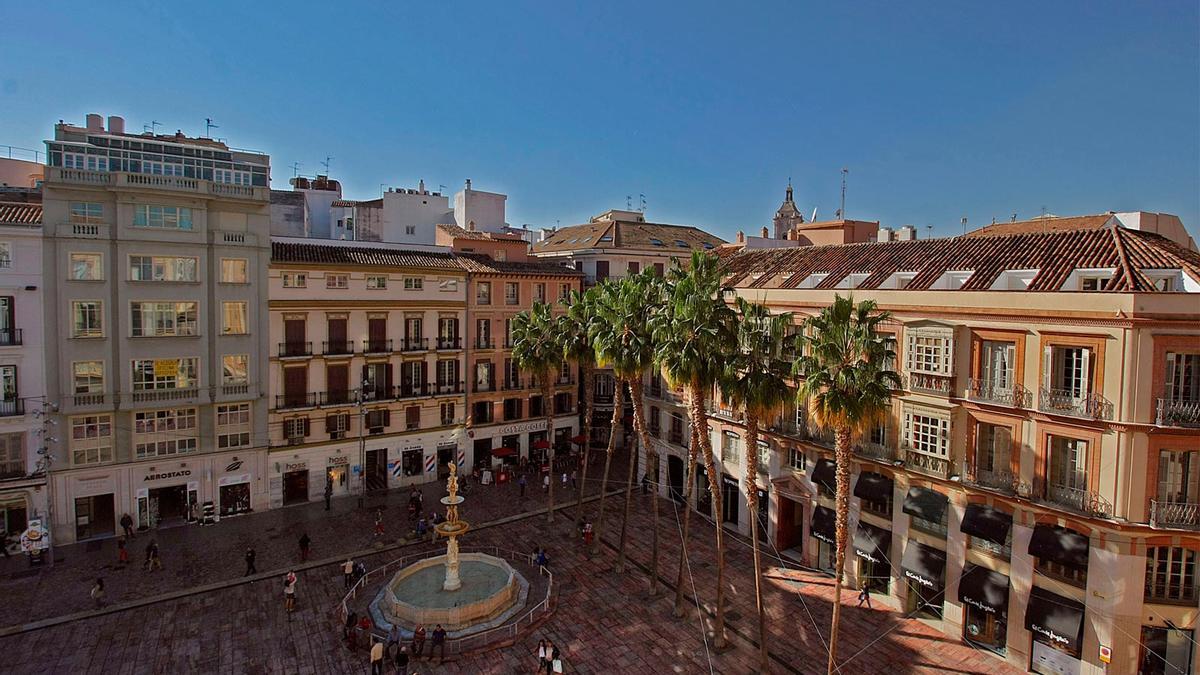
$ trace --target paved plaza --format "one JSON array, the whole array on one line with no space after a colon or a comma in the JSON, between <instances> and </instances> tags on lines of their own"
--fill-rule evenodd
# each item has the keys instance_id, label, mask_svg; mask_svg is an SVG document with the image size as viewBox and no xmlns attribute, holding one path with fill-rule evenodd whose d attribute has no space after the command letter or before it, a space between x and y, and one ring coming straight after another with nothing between
<instances>
[{"instance_id":1,"label":"paved plaza","mask_svg":"<svg viewBox=\"0 0 1200 675\"><path fill-rule=\"evenodd\" d=\"M366 651L349 651L333 621L344 588L337 560L349 551L372 548L371 514L356 511L354 499L335 504L328 514L320 503L230 519L210 528L188 527L154 533L163 551L164 571L147 573L137 565L145 535L133 542L134 566L118 570L113 542L65 547L56 568L26 577L20 560L5 561L3 624L7 626L79 612L79 619L0 638L6 672L137 673L224 672L269 673L368 672ZM678 513L670 501L662 502L660 575L663 592L657 599L647 597L651 536L650 497L637 493L629 529L632 565L621 575L610 572L616 556L610 545L592 560L586 556L569 515L547 527L544 515L518 515L544 506L539 489L522 502L511 485L478 487L469 494L464 516L476 523L503 521L469 533L463 546L491 546L528 552L541 545L550 553L555 589L554 613L511 645L437 664L420 661L410 670L421 673L532 673L538 639L546 638L560 647L567 673L747 673L757 653L751 551L741 539L730 537L728 557L729 649L716 654L705 631L714 595L715 571L711 524L695 517L689 567L700 605L679 621L671 616L679 540ZM840 648L845 673L1017 673L998 659L888 610L854 608L854 592L845 592ZM768 578L764 589L774 673L823 673L832 587L827 576L794 570ZM389 516L388 546L362 558L371 569L429 544L394 545L408 515L401 510L408 493L397 490L381 502ZM298 610L289 617L283 610L282 573L299 562L297 540L306 530L313 539L313 562L299 567ZM88 591L97 573L105 577L111 604L107 613L92 614ZM605 543L615 545L619 531L621 498L609 497ZM260 576L243 583L242 552L250 542L257 547ZM124 609L121 605L206 585L214 587ZM426 505L442 494L440 484L423 488ZM782 565L768 550L769 564ZM594 521L596 501L587 506Z\"/></svg>"}]
</instances>

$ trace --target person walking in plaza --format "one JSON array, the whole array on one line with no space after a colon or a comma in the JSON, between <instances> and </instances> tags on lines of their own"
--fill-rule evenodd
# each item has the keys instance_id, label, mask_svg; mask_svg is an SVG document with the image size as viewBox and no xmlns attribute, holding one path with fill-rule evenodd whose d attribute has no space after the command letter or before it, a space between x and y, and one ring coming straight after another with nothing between
<instances>
[{"instance_id":1,"label":"person walking in plaza","mask_svg":"<svg viewBox=\"0 0 1200 675\"><path fill-rule=\"evenodd\" d=\"M371 675L383 675L384 663L384 644L379 641L375 641L370 650L370 659Z\"/></svg>"},{"instance_id":2,"label":"person walking in plaza","mask_svg":"<svg viewBox=\"0 0 1200 675\"><path fill-rule=\"evenodd\" d=\"M447 633L441 624L437 624L432 635L432 644L430 656L432 659L435 652L438 654L438 663L444 662L445 650L445 644Z\"/></svg>"},{"instance_id":3,"label":"person walking in plaza","mask_svg":"<svg viewBox=\"0 0 1200 675\"><path fill-rule=\"evenodd\" d=\"M526 490L527 482L526 477L523 472L519 477L517 482L519 487L519 495L523 500L526 494Z\"/></svg>"},{"instance_id":4,"label":"person walking in plaza","mask_svg":"<svg viewBox=\"0 0 1200 675\"><path fill-rule=\"evenodd\" d=\"M552 674L560 674L564 672L564 668L560 652L556 646L552 650L549 672Z\"/></svg>"},{"instance_id":5,"label":"person walking in plaza","mask_svg":"<svg viewBox=\"0 0 1200 675\"><path fill-rule=\"evenodd\" d=\"M158 544L153 539L147 544L146 551L145 571L152 571L155 569L161 570L162 566Z\"/></svg>"},{"instance_id":6,"label":"person walking in plaza","mask_svg":"<svg viewBox=\"0 0 1200 675\"><path fill-rule=\"evenodd\" d=\"M327 479L324 491L325 510L330 512L333 483L331 479Z\"/></svg>"},{"instance_id":7,"label":"person walking in plaza","mask_svg":"<svg viewBox=\"0 0 1200 675\"><path fill-rule=\"evenodd\" d=\"M577 470L573 468L570 475L571 479L572 489L578 490L577 474Z\"/></svg>"},{"instance_id":8,"label":"person walking in plaza","mask_svg":"<svg viewBox=\"0 0 1200 675\"><path fill-rule=\"evenodd\" d=\"M535 558L535 562L539 567L540 571L545 572L547 567L549 558L544 549L540 548L537 551Z\"/></svg>"},{"instance_id":9,"label":"person walking in plaza","mask_svg":"<svg viewBox=\"0 0 1200 675\"><path fill-rule=\"evenodd\" d=\"M126 539L123 535L118 538L117 542L118 554L118 563L123 567L127 566L129 562Z\"/></svg>"},{"instance_id":10,"label":"person walking in plaza","mask_svg":"<svg viewBox=\"0 0 1200 675\"><path fill-rule=\"evenodd\" d=\"M387 642L385 647L385 651L391 652L394 646L399 646L402 638L401 630L398 624L392 624L387 637Z\"/></svg>"},{"instance_id":11,"label":"person walking in plaza","mask_svg":"<svg viewBox=\"0 0 1200 675\"><path fill-rule=\"evenodd\" d=\"M252 574L257 574L256 563L256 551L252 546L247 548L244 557L246 564L246 570L244 576L249 576Z\"/></svg>"},{"instance_id":12,"label":"person walking in plaza","mask_svg":"<svg viewBox=\"0 0 1200 675\"><path fill-rule=\"evenodd\" d=\"M342 566L343 572L344 588L349 589L353 582L355 567L353 560L348 557Z\"/></svg>"},{"instance_id":13,"label":"person walking in plaza","mask_svg":"<svg viewBox=\"0 0 1200 675\"><path fill-rule=\"evenodd\" d=\"M869 590L870 580L866 580L862 583L858 597L858 602L857 607L861 608L864 602L867 604L868 609L873 609L870 596Z\"/></svg>"},{"instance_id":14,"label":"person walking in plaza","mask_svg":"<svg viewBox=\"0 0 1200 675\"><path fill-rule=\"evenodd\" d=\"M90 596L94 603L96 609L100 609L103 605L105 595L105 591L103 578L97 578L95 583L90 592Z\"/></svg>"},{"instance_id":15,"label":"person walking in plaza","mask_svg":"<svg viewBox=\"0 0 1200 675\"><path fill-rule=\"evenodd\" d=\"M123 530L124 534L128 539L132 539L136 538L133 528L133 520L129 513L124 513L120 520L120 524Z\"/></svg>"},{"instance_id":16,"label":"person walking in plaza","mask_svg":"<svg viewBox=\"0 0 1200 675\"><path fill-rule=\"evenodd\" d=\"M373 536L376 538L382 538L384 535L384 524L381 510L377 510L375 514Z\"/></svg>"},{"instance_id":17,"label":"person walking in plaza","mask_svg":"<svg viewBox=\"0 0 1200 675\"><path fill-rule=\"evenodd\" d=\"M586 547L590 550L594 535L593 527L592 523L589 521L584 523L583 530L583 539Z\"/></svg>"},{"instance_id":18,"label":"person walking in plaza","mask_svg":"<svg viewBox=\"0 0 1200 675\"><path fill-rule=\"evenodd\" d=\"M401 644L396 652L394 661L396 673L399 675L403 675L408 672L409 658L408 649Z\"/></svg>"},{"instance_id":19,"label":"person walking in plaza","mask_svg":"<svg viewBox=\"0 0 1200 675\"><path fill-rule=\"evenodd\" d=\"M546 639L539 640L537 652L538 662L537 672L540 673L544 671L546 667L547 660L549 656L549 652Z\"/></svg>"},{"instance_id":20,"label":"person walking in plaza","mask_svg":"<svg viewBox=\"0 0 1200 675\"><path fill-rule=\"evenodd\" d=\"M294 571L289 571L285 578L284 590L285 600L285 609L288 614L294 612L296 594L297 576Z\"/></svg>"},{"instance_id":21,"label":"person walking in plaza","mask_svg":"<svg viewBox=\"0 0 1200 675\"><path fill-rule=\"evenodd\" d=\"M550 485L550 475L548 470L544 472L543 479L543 491L548 493Z\"/></svg>"},{"instance_id":22,"label":"person walking in plaza","mask_svg":"<svg viewBox=\"0 0 1200 675\"><path fill-rule=\"evenodd\" d=\"M414 631L412 641L412 659L420 659L423 654L424 645L426 638L426 630L423 625L418 624Z\"/></svg>"},{"instance_id":23,"label":"person walking in plaza","mask_svg":"<svg viewBox=\"0 0 1200 675\"><path fill-rule=\"evenodd\" d=\"M307 561L310 552L311 540L306 532L302 534L299 540L299 545L301 561Z\"/></svg>"}]
</instances>

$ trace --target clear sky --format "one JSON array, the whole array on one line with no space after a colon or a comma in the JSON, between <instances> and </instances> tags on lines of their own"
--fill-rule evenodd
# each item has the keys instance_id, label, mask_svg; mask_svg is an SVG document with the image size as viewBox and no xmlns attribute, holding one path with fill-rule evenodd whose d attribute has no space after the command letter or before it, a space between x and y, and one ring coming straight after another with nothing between
<instances>
[{"instance_id":1,"label":"clear sky","mask_svg":"<svg viewBox=\"0 0 1200 675\"><path fill-rule=\"evenodd\" d=\"M838 206L840 169L849 167L847 216L956 234L965 215L972 226L1010 217L1142 209L1179 214L1193 234L1200 231L1200 6L1195 0L1147 2L675 2L425 2L155 2L24 2L5 7L0 52L0 144L40 148L58 118L81 124L87 112L123 115L132 131L155 119L163 130L200 134L209 116L232 145L270 153L275 187L285 187L294 161L311 176L327 154L348 198L375 198L383 185L459 188L469 176L477 189L507 192L511 224L568 225L645 193L649 220L695 224L727 237L768 224L791 175L800 209L830 218Z\"/></svg>"}]
</instances>

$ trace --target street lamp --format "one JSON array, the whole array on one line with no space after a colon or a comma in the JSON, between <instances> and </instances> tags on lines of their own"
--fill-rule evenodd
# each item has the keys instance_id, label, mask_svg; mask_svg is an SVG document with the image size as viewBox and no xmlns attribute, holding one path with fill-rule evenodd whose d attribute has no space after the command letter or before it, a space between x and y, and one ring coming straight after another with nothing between
<instances>
[{"instance_id":1,"label":"street lamp","mask_svg":"<svg viewBox=\"0 0 1200 675\"><path fill-rule=\"evenodd\" d=\"M358 399L359 425L359 440L360 460L359 464L361 479L361 487L360 494L358 498L358 507L360 510L364 508L366 491L367 487L366 481L365 458L365 433L366 405L368 394L369 381L365 377L362 382Z\"/></svg>"}]
</instances>

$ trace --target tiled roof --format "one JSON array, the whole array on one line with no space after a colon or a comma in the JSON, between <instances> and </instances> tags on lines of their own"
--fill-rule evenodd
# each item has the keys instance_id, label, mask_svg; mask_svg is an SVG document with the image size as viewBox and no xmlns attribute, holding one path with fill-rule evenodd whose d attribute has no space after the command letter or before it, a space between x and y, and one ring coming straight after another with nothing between
<instances>
[{"instance_id":1,"label":"tiled roof","mask_svg":"<svg viewBox=\"0 0 1200 675\"><path fill-rule=\"evenodd\" d=\"M42 223L43 206L39 203L0 202L0 223L7 224L37 225Z\"/></svg>"},{"instance_id":2,"label":"tiled roof","mask_svg":"<svg viewBox=\"0 0 1200 675\"><path fill-rule=\"evenodd\" d=\"M693 226L687 226L626 221L599 221L562 228L533 247L535 253L604 248L671 249L684 250L714 248L726 242ZM677 242L683 242L684 246L680 246Z\"/></svg>"},{"instance_id":3,"label":"tiled roof","mask_svg":"<svg viewBox=\"0 0 1200 675\"><path fill-rule=\"evenodd\" d=\"M1005 270L1040 270L1026 289L1032 291L1057 291L1074 269L1115 268L1116 272L1103 290L1118 292L1150 292L1155 289L1140 269L1180 269L1200 282L1200 253L1186 249L1157 234L1112 225L1104 228L988 236L966 236L942 239L720 252L731 286L765 288L795 288L813 274L827 274L815 288L832 289L850 274L867 274L856 289L876 289L895 272L916 273L906 288L910 290L928 290L946 271L968 271L973 272L960 290L987 290Z\"/></svg>"},{"instance_id":4,"label":"tiled roof","mask_svg":"<svg viewBox=\"0 0 1200 675\"><path fill-rule=\"evenodd\" d=\"M452 254L446 253L408 250L400 248L349 246L345 245L296 242L272 241L272 263L293 263L419 267L458 270L463 269Z\"/></svg>"},{"instance_id":5,"label":"tiled roof","mask_svg":"<svg viewBox=\"0 0 1200 675\"><path fill-rule=\"evenodd\" d=\"M440 224L436 226L444 232L456 238L479 240L510 241L521 241L522 237L519 235L504 233L496 233L471 230L467 230L455 224Z\"/></svg>"},{"instance_id":6,"label":"tiled roof","mask_svg":"<svg viewBox=\"0 0 1200 675\"><path fill-rule=\"evenodd\" d=\"M1092 215L1063 217L1049 216L1022 221L995 223L967 233L967 237L994 236L999 235L1041 233L1055 231L1080 230L1090 230L1102 228L1113 218L1113 214L1098 214Z\"/></svg>"},{"instance_id":7,"label":"tiled roof","mask_svg":"<svg viewBox=\"0 0 1200 675\"><path fill-rule=\"evenodd\" d=\"M460 253L455 255L466 271L474 273L547 275L577 277L583 276L582 272L547 261L538 260L525 262L509 261L496 261L485 255Z\"/></svg>"}]
</instances>

